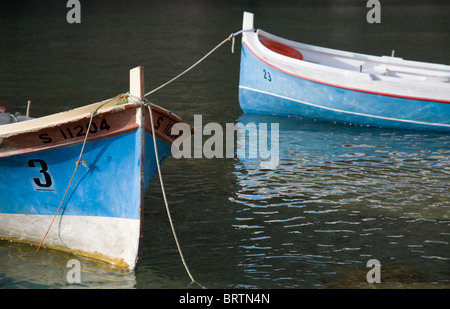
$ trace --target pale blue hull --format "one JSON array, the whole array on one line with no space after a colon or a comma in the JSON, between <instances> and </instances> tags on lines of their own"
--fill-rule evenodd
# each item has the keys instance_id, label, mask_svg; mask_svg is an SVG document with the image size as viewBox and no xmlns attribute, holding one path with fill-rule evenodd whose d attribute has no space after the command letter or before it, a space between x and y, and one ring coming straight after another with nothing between
<instances>
[{"instance_id":1,"label":"pale blue hull","mask_svg":"<svg viewBox=\"0 0 450 309\"><path fill-rule=\"evenodd\" d=\"M367 126L419 130L450 131L450 103L436 102L372 93L341 88L310 80L286 73L278 68L263 61L254 55L244 43L241 52L239 99L242 110L247 113L253 113L290 116Z\"/></svg>"},{"instance_id":2,"label":"pale blue hull","mask_svg":"<svg viewBox=\"0 0 450 309\"><path fill-rule=\"evenodd\" d=\"M80 164L62 205L59 214L66 216L95 216L134 219L140 219L141 196L140 191L140 127L135 132L94 141L86 143L82 158L87 166ZM82 144L8 157L0 158L0 213L36 215L54 215L62 199L75 168ZM146 132L145 153L145 191L149 187L151 180L157 169L153 144L152 136ZM170 156L171 150L169 146L157 139L158 155L164 159Z\"/></svg>"},{"instance_id":3,"label":"pale blue hull","mask_svg":"<svg viewBox=\"0 0 450 309\"><path fill-rule=\"evenodd\" d=\"M110 99L51 115L19 122L7 123L0 126L0 240L18 241L53 249L66 251L103 261L121 267L134 269L138 260L143 237L144 197L157 170L171 154L173 141L179 136L170 134L174 125L184 121L173 113L139 98L143 96L143 67L137 67L130 71L130 94L120 94Z\"/></svg>"},{"instance_id":4,"label":"pale blue hull","mask_svg":"<svg viewBox=\"0 0 450 309\"><path fill-rule=\"evenodd\" d=\"M142 236L143 198L157 169L152 135L145 133L144 169L141 168L141 126L133 132L86 142L80 164L70 185L70 180L74 172L81 150L81 144L45 150L0 158L0 239L29 242L37 245L44 241L43 246L71 252L105 261L119 267L134 268L138 258ZM161 140L157 139L158 156L161 164L171 153L171 147Z\"/></svg>"}]
</instances>

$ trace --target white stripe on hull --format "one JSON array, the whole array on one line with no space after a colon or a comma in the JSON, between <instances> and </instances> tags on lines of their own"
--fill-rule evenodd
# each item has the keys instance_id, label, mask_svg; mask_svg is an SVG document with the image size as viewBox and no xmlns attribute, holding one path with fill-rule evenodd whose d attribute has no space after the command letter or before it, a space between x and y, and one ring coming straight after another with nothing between
<instances>
[{"instance_id":1,"label":"white stripe on hull","mask_svg":"<svg viewBox=\"0 0 450 309\"><path fill-rule=\"evenodd\" d=\"M276 94L266 91L252 88L245 86L239 85L239 88L268 95L295 102L310 106L335 112L349 114L353 115L379 119L409 123L424 125L435 126L450 127L450 124L439 123L435 123L419 121L404 119L389 117L380 116L349 111L343 110L311 103L305 101L299 100Z\"/></svg>"},{"instance_id":2,"label":"white stripe on hull","mask_svg":"<svg viewBox=\"0 0 450 309\"><path fill-rule=\"evenodd\" d=\"M139 220L107 217L81 216L62 216L58 215L55 220L42 246L71 252L105 261L121 267L134 269L137 260L139 245L140 225ZM0 214L0 238L26 242L28 243L39 244L42 240L53 218L53 215Z\"/></svg>"}]
</instances>

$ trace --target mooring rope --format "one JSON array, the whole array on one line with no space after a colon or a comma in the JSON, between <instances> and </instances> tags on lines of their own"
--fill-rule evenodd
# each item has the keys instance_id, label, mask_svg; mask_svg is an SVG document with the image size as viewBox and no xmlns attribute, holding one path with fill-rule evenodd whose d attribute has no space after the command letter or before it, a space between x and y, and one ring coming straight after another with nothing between
<instances>
[{"instance_id":1,"label":"mooring rope","mask_svg":"<svg viewBox=\"0 0 450 309\"><path fill-rule=\"evenodd\" d=\"M240 34L246 31L254 31L254 29L249 29L247 30L241 30L237 32L231 34L225 39L217 45L201 58L196 62L185 70L173 78L156 88L145 94L143 98L136 98L142 105L147 106L150 116L152 133L156 160L159 178L163 197L168 218L171 228L174 239L176 243L179 254L186 271L191 280L191 284L196 283L201 287L205 289L206 288L197 282L196 282L189 269L183 255L174 226L166 196L160 165L156 142L156 137L154 129L153 118L152 114L151 103L145 98L173 82L187 73L198 65L202 62L214 52L227 42L231 40L232 41L231 52L234 53L234 49L235 37Z\"/></svg>"},{"instance_id":2,"label":"mooring rope","mask_svg":"<svg viewBox=\"0 0 450 309\"><path fill-rule=\"evenodd\" d=\"M90 119L84 139L78 160L77 159L76 165L70 180L60 203L46 232L37 249L36 252L37 253L42 245L48 234L60 209L66 197L68 191L70 187L77 170L80 163L83 163L84 166L87 166L85 161L81 160L87 140L93 118L97 113L100 108L117 98L118 96L106 101L98 106L96 109L91 112Z\"/></svg>"},{"instance_id":3,"label":"mooring rope","mask_svg":"<svg viewBox=\"0 0 450 309\"><path fill-rule=\"evenodd\" d=\"M145 94L143 99L134 97L142 106L146 106L149 110L155 155L157 166L158 174L166 210L174 239L176 243L179 254L186 271L191 280L191 284L196 283L201 287L206 288L195 281L186 263L176 234L165 191L161 170L157 148L151 105L145 98L150 95L173 82L194 68L208 57L214 52L228 41L232 41L231 52L234 53L234 49L235 37L240 34L247 31L253 31L256 29L249 29L245 30L241 30L231 34L196 62L188 68L170 80L149 92ZM38 252L48 234L53 223L64 201L73 179L80 163L86 164L81 159L93 118L99 109L112 100L109 100L98 107L91 113L90 120L81 150L78 161L76 162L76 166L66 189L64 195L50 224L43 238L36 251Z\"/></svg>"},{"instance_id":4,"label":"mooring rope","mask_svg":"<svg viewBox=\"0 0 450 309\"><path fill-rule=\"evenodd\" d=\"M152 133L156 159L158 174L160 182L163 197L168 218L171 228L174 239L181 259L185 269L187 273L191 280L191 284L196 283L201 287L205 289L206 288L197 282L196 282L189 269L184 258L176 233L168 204L163 181L159 160L156 141L156 137L154 129L153 118L152 114L151 103L147 100L145 98L173 82L194 68L202 62L214 52L227 42L231 40L232 42L231 52L234 53L234 46L235 36L239 35L245 31L254 31L254 29L250 29L248 30L242 30L231 34L196 62L185 70L173 78L156 88L145 94L143 99L134 97L134 98L140 101L142 105L147 106L150 116Z\"/></svg>"},{"instance_id":5,"label":"mooring rope","mask_svg":"<svg viewBox=\"0 0 450 309\"><path fill-rule=\"evenodd\" d=\"M232 42L231 52L234 53L234 49L235 37L238 35L248 31L253 31L256 29L248 29L244 30L241 30L237 32L231 34L225 39L217 45L211 50L196 62L185 70L170 80L156 88L145 94L144 97L146 97L173 82L194 68L199 64L202 62L214 52L224 44L231 40Z\"/></svg>"},{"instance_id":6,"label":"mooring rope","mask_svg":"<svg viewBox=\"0 0 450 309\"><path fill-rule=\"evenodd\" d=\"M160 184L164 202L166 211L171 228L172 233L182 262L187 273L191 280L191 284L195 283L204 289L206 288L196 281L192 275L188 267L181 249L177 235L175 229L171 215L165 191L164 184L162 176L157 147L152 110L150 102L144 98L137 98L143 106L148 108L152 133L154 149L155 153L155 157Z\"/></svg>"},{"instance_id":7,"label":"mooring rope","mask_svg":"<svg viewBox=\"0 0 450 309\"><path fill-rule=\"evenodd\" d=\"M36 253L38 252L49 232L58 213L64 201L71 184L78 168L79 164L82 163L86 166L86 163L82 160L81 159L87 139L88 135L92 122L93 117L96 112L98 109L97 107L97 110L91 112L90 120L80 153L79 158L76 163L76 165L70 180L61 201L45 234L36 251Z\"/></svg>"}]
</instances>

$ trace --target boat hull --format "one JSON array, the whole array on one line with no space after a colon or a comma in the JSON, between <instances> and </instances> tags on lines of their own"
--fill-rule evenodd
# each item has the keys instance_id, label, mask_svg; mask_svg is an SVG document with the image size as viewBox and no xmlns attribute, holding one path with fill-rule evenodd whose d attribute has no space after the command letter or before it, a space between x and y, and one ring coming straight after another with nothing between
<instances>
[{"instance_id":1,"label":"boat hull","mask_svg":"<svg viewBox=\"0 0 450 309\"><path fill-rule=\"evenodd\" d=\"M269 56L263 56L256 54L244 39L241 51L241 58L239 92L239 100L242 110L247 113L253 113L300 117L348 124L416 130L450 131L450 103L398 95L388 95L384 93L339 87L290 72L272 63Z\"/></svg>"},{"instance_id":2,"label":"boat hull","mask_svg":"<svg viewBox=\"0 0 450 309\"><path fill-rule=\"evenodd\" d=\"M0 239L14 240L38 245L48 233L42 246L67 251L102 260L120 267L133 269L138 259L142 232L142 225L144 196L157 169L157 164L148 109L133 104L129 104L95 116L92 123L98 124L83 147L83 136L77 138L74 130L67 129L76 127L77 123L89 124L89 115L76 121L61 122L59 126L50 126L16 135L9 136L5 134L0 147L0 231ZM156 142L160 165L171 155L171 141L177 137L166 134L167 128L179 120L175 116L155 107L153 117L155 122ZM81 161L75 173L75 167L82 151ZM104 119L108 121L102 128L100 124ZM35 140L39 146L30 147Z\"/></svg>"}]
</instances>

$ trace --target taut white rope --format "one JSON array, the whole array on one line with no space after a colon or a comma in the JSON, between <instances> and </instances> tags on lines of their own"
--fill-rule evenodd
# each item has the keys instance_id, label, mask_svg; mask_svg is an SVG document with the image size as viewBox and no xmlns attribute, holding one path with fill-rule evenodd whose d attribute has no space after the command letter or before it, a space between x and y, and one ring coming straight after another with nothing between
<instances>
[{"instance_id":1,"label":"taut white rope","mask_svg":"<svg viewBox=\"0 0 450 309\"><path fill-rule=\"evenodd\" d=\"M176 243L179 254L186 271L191 280L191 284L196 283L201 287L206 288L195 281L187 265L185 260L176 234L167 199L164 186L159 159L156 141L156 136L154 127L151 103L145 99L140 99L143 106L147 106L149 113L150 120L154 147L156 163L162 192L166 210L169 221L174 239Z\"/></svg>"},{"instance_id":2,"label":"taut white rope","mask_svg":"<svg viewBox=\"0 0 450 309\"><path fill-rule=\"evenodd\" d=\"M256 29L249 29L245 30L241 30L237 32L231 34L224 40L216 46L204 56L188 68L181 73L165 83L145 94L144 97L146 97L155 92L166 86L179 78L191 70L203 61L220 47L228 41L232 40L232 48L231 50L233 54L234 52L234 38L238 35L248 31L253 31Z\"/></svg>"},{"instance_id":3,"label":"taut white rope","mask_svg":"<svg viewBox=\"0 0 450 309\"><path fill-rule=\"evenodd\" d=\"M140 102L143 106L147 106L149 113L151 124L152 134L158 173L159 178L164 201L166 210L171 228L173 236L175 240L178 250L180 256L187 273L191 280L191 284L196 283L201 287L206 288L195 281L185 261L175 230L173 222L171 216L169 206L167 200L162 177L161 172L154 128L152 112L151 103L144 98L173 82L191 70L203 61L220 47L228 41L232 40L232 45L231 50L234 54L234 37L246 31L254 31L254 29L250 29L246 30L242 30L231 34L224 40L216 46L200 59L181 73L165 83L145 94L143 98L138 98L130 95L134 101Z\"/></svg>"}]
</instances>

